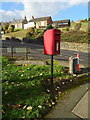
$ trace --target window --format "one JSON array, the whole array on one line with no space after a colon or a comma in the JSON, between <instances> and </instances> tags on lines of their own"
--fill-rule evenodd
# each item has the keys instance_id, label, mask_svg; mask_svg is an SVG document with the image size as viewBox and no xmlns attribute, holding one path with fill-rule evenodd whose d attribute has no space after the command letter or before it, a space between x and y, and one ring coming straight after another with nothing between
<instances>
[{"instance_id":1,"label":"window","mask_svg":"<svg viewBox=\"0 0 90 120\"><path fill-rule=\"evenodd\" d=\"M41 21L41 26L44 26L44 21Z\"/></svg>"}]
</instances>

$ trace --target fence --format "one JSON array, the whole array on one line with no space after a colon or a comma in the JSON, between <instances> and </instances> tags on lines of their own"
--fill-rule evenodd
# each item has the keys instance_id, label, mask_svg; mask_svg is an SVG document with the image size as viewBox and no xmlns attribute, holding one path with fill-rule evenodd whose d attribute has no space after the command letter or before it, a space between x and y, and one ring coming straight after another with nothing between
<instances>
[{"instance_id":1,"label":"fence","mask_svg":"<svg viewBox=\"0 0 90 120\"><path fill-rule=\"evenodd\" d=\"M31 48L27 47L9 47L7 48L2 48L2 55L5 56L10 56L12 59L17 56L21 56L26 57L27 60L28 58L28 56L31 52Z\"/></svg>"}]
</instances>

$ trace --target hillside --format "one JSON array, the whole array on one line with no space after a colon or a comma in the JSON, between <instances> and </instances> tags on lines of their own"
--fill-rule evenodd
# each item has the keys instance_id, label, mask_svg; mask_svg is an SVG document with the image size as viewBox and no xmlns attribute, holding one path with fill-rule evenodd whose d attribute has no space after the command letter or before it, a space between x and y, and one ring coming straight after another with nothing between
<instances>
[{"instance_id":1,"label":"hillside","mask_svg":"<svg viewBox=\"0 0 90 120\"><path fill-rule=\"evenodd\" d=\"M76 31L75 27L77 23L73 22L71 22L71 26L69 27L58 28L64 33L61 34L62 40L62 41L69 42L73 42L84 43L88 43L88 38L87 34L88 28L88 22L81 22L81 26L80 30ZM26 33L28 32L28 29L24 29L26 30L14 31L15 32L5 34L5 36L15 37L19 37L22 38L26 37ZM37 38L36 37L35 34L33 32L33 38ZM39 37L40 36L41 38L43 34L40 33L43 33L41 32L38 34L42 34L38 36ZM69 28L69 31L67 31L67 28ZM30 37L31 38L32 40L32 37Z\"/></svg>"},{"instance_id":2,"label":"hillside","mask_svg":"<svg viewBox=\"0 0 90 120\"><path fill-rule=\"evenodd\" d=\"M18 31L5 34L6 36L17 37L22 37L20 38L26 37L26 34L28 30L26 29L24 30L22 30Z\"/></svg>"},{"instance_id":3,"label":"hillside","mask_svg":"<svg viewBox=\"0 0 90 120\"><path fill-rule=\"evenodd\" d=\"M80 30L87 31L88 29L88 22L81 22L81 26ZM71 22L71 28L74 28L77 23L75 23Z\"/></svg>"}]
</instances>

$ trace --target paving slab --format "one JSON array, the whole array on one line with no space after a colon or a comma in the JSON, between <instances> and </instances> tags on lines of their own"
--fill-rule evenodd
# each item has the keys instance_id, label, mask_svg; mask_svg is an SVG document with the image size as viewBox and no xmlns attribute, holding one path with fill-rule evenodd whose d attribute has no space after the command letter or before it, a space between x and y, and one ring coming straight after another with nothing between
<instances>
[{"instance_id":1,"label":"paving slab","mask_svg":"<svg viewBox=\"0 0 90 120\"><path fill-rule=\"evenodd\" d=\"M73 113L81 118L88 118L88 92L86 92L86 93L82 99L81 99L72 111Z\"/></svg>"},{"instance_id":2,"label":"paving slab","mask_svg":"<svg viewBox=\"0 0 90 120\"><path fill-rule=\"evenodd\" d=\"M53 118L51 119L58 118L78 118L78 120L81 119L80 116L78 116L72 112L72 111L77 104L82 98L88 90L88 84L85 84L81 85L68 91L67 92L65 95L64 94L62 99L60 96L59 101L52 109L45 117L46 118L51 118L49 119ZM83 107L82 109L84 109Z\"/></svg>"}]
</instances>

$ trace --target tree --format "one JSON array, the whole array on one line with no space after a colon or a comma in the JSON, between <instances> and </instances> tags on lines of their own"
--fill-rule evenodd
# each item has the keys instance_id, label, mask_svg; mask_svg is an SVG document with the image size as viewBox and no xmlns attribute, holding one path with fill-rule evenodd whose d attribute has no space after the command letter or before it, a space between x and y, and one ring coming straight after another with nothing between
<instances>
[{"instance_id":1,"label":"tree","mask_svg":"<svg viewBox=\"0 0 90 120\"><path fill-rule=\"evenodd\" d=\"M45 31L49 29L53 29L53 27L50 23L49 26L48 24L45 30Z\"/></svg>"}]
</instances>

